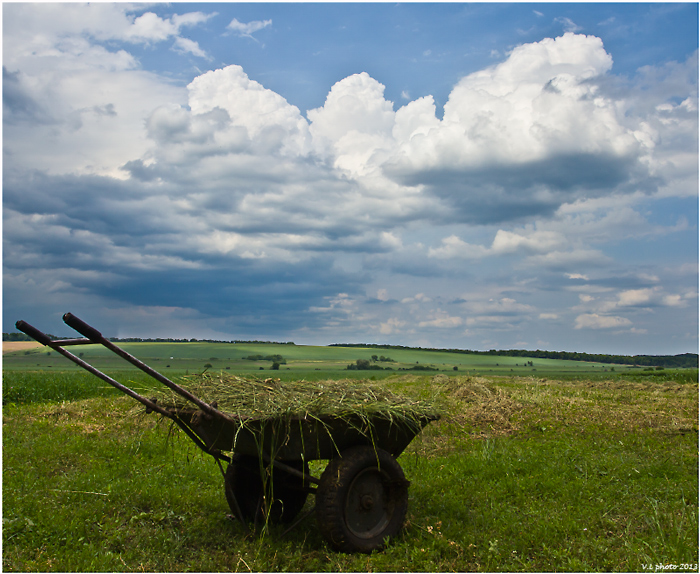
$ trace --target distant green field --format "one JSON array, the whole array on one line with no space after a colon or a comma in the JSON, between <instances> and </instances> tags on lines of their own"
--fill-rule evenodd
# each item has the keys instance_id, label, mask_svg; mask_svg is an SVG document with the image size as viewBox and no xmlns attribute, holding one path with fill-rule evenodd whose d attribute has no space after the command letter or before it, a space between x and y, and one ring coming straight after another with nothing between
<instances>
[{"instance_id":1,"label":"distant green field","mask_svg":"<svg viewBox=\"0 0 700 574\"><path fill-rule=\"evenodd\" d=\"M315 378L314 374L326 373L337 377L342 370L344 376L359 376L380 378L393 372L420 367L448 373L528 376L570 376L643 371L630 366L564 360L481 355L407 349L353 348L275 344L231 343L161 343L139 342L119 344L121 348L160 371L180 374L202 372L208 364L210 371L225 370L240 372L270 371L273 360L247 360L245 357L281 355L285 361L276 372L283 378ZM80 368L46 347L38 347L33 349L8 353L3 356L3 368L7 370L70 370ZM78 347L70 347L70 351L99 368L107 370L134 369L102 346L89 345ZM346 367L361 358L386 370L350 371ZM372 361L373 356L388 358L392 361Z\"/></svg>"}]
</instances>

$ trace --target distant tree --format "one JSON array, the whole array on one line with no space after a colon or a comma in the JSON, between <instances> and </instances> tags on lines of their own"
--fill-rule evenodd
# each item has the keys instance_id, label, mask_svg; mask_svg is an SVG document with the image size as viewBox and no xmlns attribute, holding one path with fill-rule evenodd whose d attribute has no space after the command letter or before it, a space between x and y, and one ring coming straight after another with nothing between
<instances>
[{"instance_id":1,"label":"distant tree","mask_svg":"<svg viewBox=\"0 0 700 574\"><path fill-rule=\"evenodd\" d=\"M371 360L365 359L359 359L354 363L352 363L346 366L346 370L384 370L384 368L378 365L372 364ZM387 370L392 370L388 367L386 367Z\"/></svg>"},{"instance_id":2,"label":"distant tree","mask_svg":"<svg viewBox=\"0 0 700 574\"><path fill-rule=\"evenodd\" d=\"M274 361L271 367L272 370L279 370L280 368L280 363Z\"/></svg>"}]
</instances>

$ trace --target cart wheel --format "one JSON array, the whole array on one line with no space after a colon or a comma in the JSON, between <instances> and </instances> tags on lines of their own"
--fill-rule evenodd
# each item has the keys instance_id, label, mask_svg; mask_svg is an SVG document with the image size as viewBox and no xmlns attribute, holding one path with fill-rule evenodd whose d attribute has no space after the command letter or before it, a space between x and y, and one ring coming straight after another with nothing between
<instances>
[{"instance_id":1,"label":"cart wheel","mask_svg":"<svg viewBox=\"0 0 700 574\"><path fill-rule=\"evenodd\" d=\"M227 469L225 477L225 492L227 501L232 512L237 518L236 501L245 521L261 523L265 522L264 488L259 460L255 457L240 455L233 455L232 460ZM305 503L308 493L304 486L302 478L287 473L275 467L272 473L272 502L269 512L269 523L288 523L300 512ZM284 462L294 468L309 475L308 463L302 461Z\"/></svg>"},{"instance_id":2,"label":"cart wheel","mask_svg":"<svg viewBox=\"0 0 700 574\"><path fill-rule=\"evenodd\" d=\"M400 531L406 514L408 502L408 483L398 462L386 451L365 446L348 449L330 462L322 474L316 495L316 513L319 529L334 549L345 552L371 552L382 547Z\"/></svg>"}]
</instances>

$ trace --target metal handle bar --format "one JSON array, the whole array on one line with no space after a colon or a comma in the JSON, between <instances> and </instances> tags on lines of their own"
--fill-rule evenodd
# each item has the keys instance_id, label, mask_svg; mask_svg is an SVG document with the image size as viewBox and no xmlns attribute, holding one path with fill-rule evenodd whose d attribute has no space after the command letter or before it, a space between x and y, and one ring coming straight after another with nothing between
<instances>
[{"instance_id":1,"label":"metal handle bar","mask_svg":"<svg viewBox=\"0 0 700 574\"><path fill-rule=\"evenodd\" d=\"M42 344L51 348L78 365L143 404L148 408L168 416L167 411L152 401L142 396L103 373L88 363L61 347L67 341L79 341L77 340L52 340L46 335L31 325L21 320L16 322L16 328L33 338ZM74 344L90 344L93 342L87 339L83 339L81 343Z\"/></svg>"},{"instance_id":2,"label":"metal handle bar","mask_svg":"<svg viewBox=\"0 0 700 574\"><path fill-rule=\"evenodd\" d=\"M208 414L220 418L231 420L229 416L208 404L153 369L138 359L112 343L97 330L70 313L66 313L63 317L65 323L93 342L102 345L160 382L178 394L196 405Z\"/></svg>"},{"instance_id":3,"label":"metal handle bar","mask_svg":"<svg viewBox=\"0 0 700 574\"><path fill-rule=\"evenodd\" d=\"M214 416L236 422L229 416L201 400L108 340L97 330L70 313L66 313L63 317L65 323L87 338L81 339L74 339L52 340L45 334L25 321L16 321L16 328L42 344L55 350L65 357L84 369L143 404L148 408L174 421L193 441L202 450L217 459L231 462L231 458L216 450L210 450L196 434L182 421L176 416L153 401L144 397L112 378L63 348L62 345L72 345L101 344L168 387L175 392L197 404L203 410ZM319 479L306 474L263 453L263 458L275 466L289 473L303 478L313 483L320 483Z\"/></svg>"},{"instance_id":4,"label":"metal handle bar","mask_svg":"<svg viewBox=\"0 0 700 574\"><path fill-rule=\"evenodd\" d=\"M21 320L16 322L16 328L45 346L49 347L76 364L139 402L148 408L174 421L193 441L200 449L218 459L230 461L229 457L219 452L209 449L195 433L184 423L172 413L155 402L142 396L63 348L62 344L82 345L86 344L101 343L101 341L95 341L91 339L78 339L52 340L45 334L25 321ZM115 346L120 351L119 355L125 354L140 363L137 359ZM93 331L92 335L97 334L104 339L96 330L89 328ZM166 378L156 372L158 380ZM145 371L149 374L154 371L148 367ZM220 416L226 415L212 408ZM183 391L180 387L168 380L174 386Z\"/></svg>"}]
</instances>

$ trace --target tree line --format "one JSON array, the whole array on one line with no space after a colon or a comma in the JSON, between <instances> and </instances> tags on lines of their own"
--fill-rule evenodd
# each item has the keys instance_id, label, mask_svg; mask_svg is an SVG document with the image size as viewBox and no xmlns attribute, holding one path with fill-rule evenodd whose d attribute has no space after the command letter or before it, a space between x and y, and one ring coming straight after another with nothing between
<instances>
[{"instance_id":1,"label":"tree line","mask_svg":"<svg viewBox=\"0 0 700 574\"><path fill-rule=\"evenodd\" d=\"M111 342L118 343L144 342L151 343L190 343L194 342L228 344L254 344L287 345L295 345L295 342L277 342L253 340L221 340L207 339L185 338L149 338L129 337L125 338L113 337L107 337ZM33 341L35 340L23 333L18 332L8 333L3 332L2 337L3 341ZM58 340L72 338L65 336L57 336L50 334L46 334L50 340Z\"/></svg>"}]
</instances>

